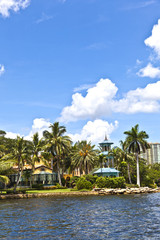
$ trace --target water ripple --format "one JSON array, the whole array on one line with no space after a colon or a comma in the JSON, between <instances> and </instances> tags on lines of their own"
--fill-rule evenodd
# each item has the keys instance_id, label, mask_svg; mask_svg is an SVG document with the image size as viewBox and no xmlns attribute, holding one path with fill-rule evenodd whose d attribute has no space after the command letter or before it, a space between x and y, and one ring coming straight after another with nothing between
<instances>
[{"instance_id":1,"label":"water ripple","mask_svg":"<svg viewBox=\"0 0 160 240\"><path fill-rule=\"evenodd\" d=\"M0 208L1 215L0 226L0 239L45 239L86 240L91 239L93 240L108 239L114 240L119 239L134 239L138 240L155 239L160 239L159 221L160 215L160 193L155 194L112 196L100 196L54 197L31 199L26 199L6 201L0 201Z\"/></svg>"}]
</instances>

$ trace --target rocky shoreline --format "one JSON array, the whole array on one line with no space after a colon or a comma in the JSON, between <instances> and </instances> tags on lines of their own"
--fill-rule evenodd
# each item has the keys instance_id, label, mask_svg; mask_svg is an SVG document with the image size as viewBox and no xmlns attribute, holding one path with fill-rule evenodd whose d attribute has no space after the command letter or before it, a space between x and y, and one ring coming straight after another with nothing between
<instances>
[{"instance_id":1,"label":"rocky shoreline","mask_svg":"<svg viewBox=\"0 0 160 240\"><path fill-rule=\"evenodd\" d=\"M117 189L97 188L94 189L95 192L98 192L99 195L112 195L127 194L134 194L149 193L155 193L160 192L160 188L153 189L148 187L141 187L139 188L131 188Z\"/></svg>"},{"instance_id":2,"label":"rocky shoreline","mask_svg":"<svg viewBox=\"0 0 160 240\"><path fill-rule=\"evenodd\" d=\"M160 192L160 188L153 189L148 187L142 187L138 188L134 188L118 189L96 188L91 191L77 192L58 192L46 193L20 194L14 194L0 195L0 200L15 199L23 199L34 198L59 196L82 196L101 195L109 195L132 194L152 193L155 193Z\"/></svg>"}]
</instances>

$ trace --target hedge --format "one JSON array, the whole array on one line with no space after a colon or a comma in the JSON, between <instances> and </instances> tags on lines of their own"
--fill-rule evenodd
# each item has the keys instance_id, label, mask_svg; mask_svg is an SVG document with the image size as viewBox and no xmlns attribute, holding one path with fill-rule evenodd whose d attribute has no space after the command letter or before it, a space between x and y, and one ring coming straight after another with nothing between
<instances>
[{"instance_id":1,"label":"hedge","mask_svg":"<svg viewBox=\"0 0 160 240\"><path fill-rule=\"evenodd\" d=\"M111 178L107 177L98 177L96 181L97 187L102 188L125 188L126 186L125 182L125 178L123 177L117 177L113 178L109 177Z\"/></svg>"}]
</instances>

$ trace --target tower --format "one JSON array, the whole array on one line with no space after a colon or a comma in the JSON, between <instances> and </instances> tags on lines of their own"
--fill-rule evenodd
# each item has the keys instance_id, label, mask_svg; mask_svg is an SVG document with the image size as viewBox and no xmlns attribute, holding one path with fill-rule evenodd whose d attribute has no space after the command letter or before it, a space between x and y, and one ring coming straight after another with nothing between
<instances>
[{"instance_id":1,"label":"tower","mask_svg":"<svg viewBox=\"0 0 160 240\"><path fill-rule=\"evenodd\" d=\"M113 168L114 167L113 164L114 166L113 160L113 156L108 156L108 152L111 150L111 146L113 143L114 142L109 142L106 135L105 134L105 138L103 142L99 143L101 149L101 153L106 157L107 164L108 166L108 168L111 164Z\"/></svg>"}]
</instances>

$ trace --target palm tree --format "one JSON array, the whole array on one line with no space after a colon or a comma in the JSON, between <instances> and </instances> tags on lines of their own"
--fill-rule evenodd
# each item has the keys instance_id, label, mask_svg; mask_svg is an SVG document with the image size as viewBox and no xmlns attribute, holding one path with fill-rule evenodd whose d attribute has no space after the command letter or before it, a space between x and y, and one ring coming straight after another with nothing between
<instances>
[{"instance_id":1,"label":"palm tree","mask_svg":"<svg viewBox=\"0 0 160 240\"><path fill-rule=\"evenodd\" d=\"M39 137L38 133L35 133L32 138L33 139L31 145L32 158L31 159L32 171L32 175L35 169L35 164L36 162L40 162L40 153L42 150L43 144L44 144L41 138L40 140ZM33 184L33 180L32 178L32 182Z\"/></svg>"},{"instance_id":2,"label":"palm tree","mask_svg":"<svg viewBox=\"0 0 160 240\"><path fill-rule=\"evenodd\" d=\"M146 140L147 139L149 138L148 134L144 131L140 131L139 133L139 126L138 124L134 126L136 127L131 127L133 128L129 131L125 131L124 134L128 135L127 136L125 140L126 148L127 148L129 153L131 152L135 154L136 155L137 165L137 185L140 186L140 182L139 165L139 155L141 151L145 152L146 149L150 147Z\"/></svg>"},{"instance_id":3,"label":"palm tree","mask_svg":"<svg viewBox=\"0 0 160 240\"><path fill-rule=\"evenodd\" d=\"M98 156L98 151L94 149L95 147L95 145L91 145L91 142L87 143L87 141L76 142L76 149L73 155L73 163L74 167L79 167L80 171L80 173L81 175L84 169L86 175L87 174L88 174L91 169L94 165L96 160L97 160Z\"/></svg>"},{"instance_id":4,"label":"palm tree","mask_svg":"<svg viewBox=\"0 0 160 240\"><path fill-rule=\"evenodd\" d=\"M130 169L130 165L135 159L134 155L130 153L127 152L127 149L126 142L125 142L121 140L120 139L120 144L122 148L122 155L123 161L127 163L127 170L129 182L131 185L132 183Z\"/></svg>"},{"instance_id":5,"label":"palm tree","mask_svg":"<svg viewBox=\"0 0 160 240\"><path fill-rule=\"evenodd\" d=\"M30 159L31 155L28 142L23 139L23 136L22 138L18 136L15 142L15 146L13 147L12 152L8 154L3 157L4 160L9 160L14 161L14 162L18 167L18 176L17 181L14 188L14 192L16 192L16 189L20 181L22 174L23 174L23 170L25 162Z\"/></svg>"},{"instance_id":6,"label":"palm tree","mask_svg":"<svg viewBox=\"0 0 160 240\"><path fill-rule=\"evenodd\" d=\"M109 151L107 156L109 157L113 157L115 167L118 169L119 167L120 162L121 164L122 155L122 151L119 147L115 147L110 150Z\"/></svg>"},{"instance_id":7,"label":"palm tree","mask_svg":"<svg viewBox=\"0 0 160 240\"><path fill-rule=\"evenodd\" d=\"M60 164L62 160L63 156L63 154L66 150L70 151L71 144L71 140L69 136L64 136L64 135L66 132L66 128L63 126L59 126L59 122L55 122L55 123L50 125L51 131L52 132L50 132L46 130L43 132L43 136L45 141L45 150L46 150L52 154L52 162L51 166L53 170L53 161L55 161L56 162L58 175L59 184L62 185L61 181L60 170Z\"/></svg>"},{"instance_id":8,"label":"palm tree","mask_svg":"<svg viewBox=\"0 0 160 240\"><path fill-rule=\"evenodd\" d=\"M103 168L104 159L106 159L106 157L102 152L100 155L99 153L98 161L100 165L100 168Z\"/></svg>"},{"instance_id":9,"label":"palm tree","mask_svg":"<svg viewBox=\"0 0 160 240\"><path fill-rule=\"evenodd\" d=\"M8 177L6 175L11 169L14 164L14 161L8 160L7 161L2 158L0 160L0 182L4 183L6 187L6 183L7 185L10 181Z\"/></svg>"}]
</instances>

